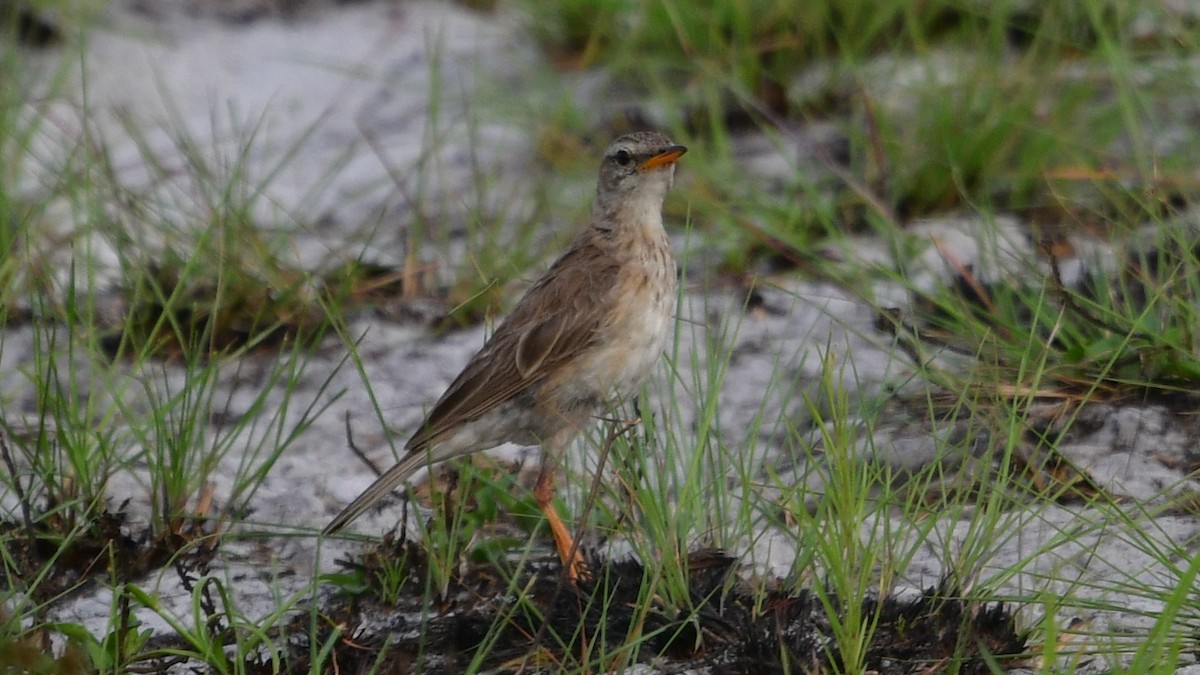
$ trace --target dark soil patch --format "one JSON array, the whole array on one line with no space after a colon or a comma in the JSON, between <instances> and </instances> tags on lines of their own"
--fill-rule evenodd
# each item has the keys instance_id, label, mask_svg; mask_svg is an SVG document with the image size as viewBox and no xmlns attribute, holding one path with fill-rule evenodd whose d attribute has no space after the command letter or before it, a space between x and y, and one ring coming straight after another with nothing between
<instances>
[{"instance_id":1,"label":"dark soil patch","mask_svg":"<svg viewBox=\"0 0 1200 675\"><path fill-rule=\"evenodd\" d=\"M155 533L149 526L133 530L126 526L127 517L122 509L115 512L105 510L92 516L71 518L57 510L30 523L0 521L0 547L10 564L0 568L0 588L21 589L40 602L60 599L86 587L89 581L96 578L120 582L137 579L173 561L201 568L215 555L217 537L205 537L199 520L168 533Z\"/></svg>"},{"instance_id":2,"label":"dark soil patch","mask_svg":"<svg viewBox=\"0 0 1200 675\"><path fill-rule=\"evenodd\" d=\"M471 664L490 672L539 672L620 670L636 662L649 663L660 672L767 673L833 671L843 657L833 650L832 629L819 594L807 589L756 591L735 576L736 561L720 551L708 550L690 554L690 607L676 612L656 599L644 599L642 589L651 570L637 561L591 561L592 577L573 586L562 580L557 558L472 564L452 579L444 596L426 592L425 559L418 546L403 542L391 546L417 580L402 589L395 603L384 606L370 590L332 600L324 608L328 621L316 622L303 615L290 627L292 651L288 656L288 672L309 672L312 644L323 645L339 630L327 668L340 674L461 672ZM880 673L946 672L988 673L996 663L1014 667L1028 652L1011 614L1000 604L983 605L963 598L946 584L911 600L858 598L865 616L879 616L866 659L866 669ZM370 557L349 566L369 577ZM624 660L611 656L625 648ZM271 662L262 663L262 672L269 672Z\"/></svg>"}]
</instances>

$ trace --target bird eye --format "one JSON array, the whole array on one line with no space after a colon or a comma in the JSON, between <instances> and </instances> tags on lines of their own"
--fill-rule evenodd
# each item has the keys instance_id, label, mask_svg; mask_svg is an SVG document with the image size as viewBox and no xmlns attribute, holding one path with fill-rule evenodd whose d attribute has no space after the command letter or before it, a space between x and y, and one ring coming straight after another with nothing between
<instances>
[{"instance_id":1,"label":"bird eye","mask_svg":"<svg viewBox=\"0 0 1200 675\"><path fill-rule=\"evenodd\" d=\"M632 161L632 155L627 150L621 149L615 153L614 158L617 164L624 167L629 165Z\"/></svg>"}]
</instances>

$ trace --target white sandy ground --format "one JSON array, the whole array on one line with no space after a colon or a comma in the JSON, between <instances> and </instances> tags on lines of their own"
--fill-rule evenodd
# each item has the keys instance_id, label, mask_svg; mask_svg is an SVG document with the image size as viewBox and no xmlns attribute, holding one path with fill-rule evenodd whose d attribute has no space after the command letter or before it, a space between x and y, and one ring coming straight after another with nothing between
<instances>
[{"instance_id":1,"label":"white sandy ground","mask_svg":"<svg viewBox=\"0 0 1200 675\"><path fill-rule=\"evenodd\" d=\"M156 190L122 119L128 118L168 166L186 164L166 131L186 129L203 153L226 153L254 135L250 174L261 179L298 144L299 149L271 182L263 222L296 221L308 224L291 235L298 260L310 265L336 254L357 255L370 240L369 258L395 264L404 251L404 225L418 206L445 224L447 238L463 238L470 207L480 199L473 189L473 165L482 166L495 189L482 199L520 209L522 178L535 170L524 147L546 90L527 73L546 69L517 23L504 15L475 15L450 3L369 3L238 25L171 14L148 20L117 6L85 45L86 74L75 73L78 98L29 110L50 117L60 137L46 137L44 166L30 168L29 192L53 170L55 153L77 140L84 123L108 142L123 180L133 189ZM834 363L834 377L856 410L885 410L869 424L857 419L862 458L911 472L946 453L940 430L887 403L890 393L919 390L910 362L875 325L875 312L860 299L833 285L790 277L762 289L763 308L746 313L741 295L729 290L704 291L702 253L685 264L693 281L680 307L677 393L686 404L667 406L665 364L649 398L657 425L693 428L695 387L709 354L733 355L720 386L717 429L731 447L754 447L783 476L821 488L819 473L793 457L781 420L802 431L812 425L804 394L818 400L824 363ZM251 501L251 521L238 530L279 533L275 536L229 540L216 563L248 616L265 615L358 545L341 540L321 542L314 533L374 478L346 449L343 415L349 415L358 443L382 464L392 453L362 378L343 361L346 346L331 340L304 368L285 418L295 424L309 400L330 404L275 466ZM1090 508L1062 506L1007 514L1003 540L983 543L993 555L975 579L1003 578L996 588L1017 597L1070 595L1129 607L1129 612L1062 610L1058 621L1085 620L1100 632L1138 631L1159 608L1115 591L1128 583L1170 587L1185 566L1200 526L1192 516L1120 519ZM1108 490L1137 502L1196 487L1176 467L1197 442L1164 408L1130 406L1093 411L1090 432L1059 448ZM416 327L363 316L350 324L372 392L391 428L404 437L484 339L483 326L434 337ZM917 226L940 244L911 262L918 285L943 284L951 275L945 252L1000 280L1030 254L1016 222L998 223L1001 245L985 245L981 224L949 219ZM954 564L970 537L968 520L937 519L894 592L934 585ZM33 328L12 327L0 339L0 398L7 418L36 409L31 360ZM734 548L750 573L788 573L795 553L789 533L771 530ZM246 413L263 390L267 363L230 364L215 399L228 401L226 419ZM55 610L58 616L103 633L112 608L102 587ZM190 599L171 570L145 583L177 617L191 616ZM790 171L793 161L757 138L747 138L744 158L749 171ZM117 475L109 488L117 500L133 495L133 513L147 513L147 489L137 475ZM394 526L401 510L395 502L355 523L353 530L374 535ZM165 366L137 375L162 391L178 386L180 372ZM217 501L226 501L240 457L231 455L215 479ZM884 244L864 239L846 254L887 261ZM908 298L898 286L872 289L881 302L906 308ZM116 254L98 239L87 247L99 262L112 265ZM277 409L286 392L278 385L266 392L269 411ZM1022 620L1036 621L1046 606L1034 603L1021 607ZM1170 569L1147 550L1178 550ZM580 480L565 489L577 507L587 486ZM593 459L583 450L571 459L572 468L585 471ZM1069 544L1056 545L1064 530L1090 527ZM586 202L592 188L580 185L565 198ZM137 387L123 395L133 406L148 405ZM976 458L964 450L950 460L969 468ZM677 249L704 248L677 234ZM148 625L165 630L162 620L140 611ZM1098 672L1117 664L1097 659L1089 668ZM897 521L897 542L914 535ZM388 171L403 168L402 191ZM863 523L865 537L881 522ZM424 195L417 206L403 192Z\"/></svg>"}]
</instances>

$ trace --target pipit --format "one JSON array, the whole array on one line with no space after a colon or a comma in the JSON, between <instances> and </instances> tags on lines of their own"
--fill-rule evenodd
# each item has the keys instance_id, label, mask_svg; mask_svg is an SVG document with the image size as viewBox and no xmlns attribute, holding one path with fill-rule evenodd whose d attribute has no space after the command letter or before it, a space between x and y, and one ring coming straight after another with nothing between
<instances>
[{"instance_id":1,"label":"pipit","mask_svg":"<svg viewBox=\"0 0 1200 675\"><path fill-rule=\"evenodd\" d=\"M558 460L579 434L607 405L627 400L637 392L659 359L672 325L677 283L676 268L662 220L662 203L673 181L675 162L687 149L656 132L640 132L621 136L607 150L602 161L590 224L523 297L436 403L418 431L406 442L406 455L350 504L325 529L326 534L336 532L397 487L421 467L510 442L543 447L542 464L534 491L536 500L548 520L557 550L572 580L583 568L571 537L551 503Z\"/></svg>"}]
</instances>

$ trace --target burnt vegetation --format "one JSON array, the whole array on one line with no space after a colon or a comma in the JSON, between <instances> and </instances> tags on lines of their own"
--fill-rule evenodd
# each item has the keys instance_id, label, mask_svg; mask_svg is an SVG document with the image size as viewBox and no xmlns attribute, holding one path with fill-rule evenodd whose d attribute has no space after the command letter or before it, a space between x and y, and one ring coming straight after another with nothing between
<instances>
[{"instance_id":1,"label":"burnt vegetation","mask_svg":"<svg viewBox=\"0 0 1200 675\"><path fill-rule=\"evenodd\" d=\"M792 672L835 672L843 666L824 601L813 589L789 590L780 582L772 590L754 590L736 576L737 561L720 550L700 550L689 555L689 608L674 608L644 596L645 578L654 572L636 560L590 560L592 575L573 586L564 581L556 558L478 563L463 567L442 595L420 581L405 586L395 603L383 604L371 582L331 599L323 609L328 621L313 623L307 615L296 620L289 629L308 638L290 641L289 672L308 672L313 645L334 643L328 666L339 673L462 672L469 664L490 672L555 672L574 669L619 669L643 662L663 672L777 673ZM1008 608L998 603L983 604L966 599L951 583L944 583L913 598L857 598L865 615L879 617L864 665L878 673L948 672L987 673L997 664L1014 668L1029 652ZM428 563L418 545L385 541L383 545L410 574L423 575ZM353 574L369 580L379 571L381 547L345 567ZM825 601L837 607L842 601L826 593ZM269 672L271 663L263 661L260 672Z\"/></svg>"}]
</instances>

